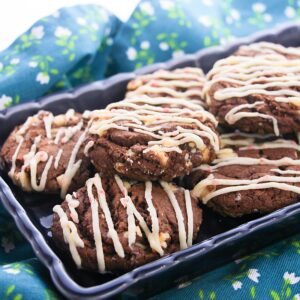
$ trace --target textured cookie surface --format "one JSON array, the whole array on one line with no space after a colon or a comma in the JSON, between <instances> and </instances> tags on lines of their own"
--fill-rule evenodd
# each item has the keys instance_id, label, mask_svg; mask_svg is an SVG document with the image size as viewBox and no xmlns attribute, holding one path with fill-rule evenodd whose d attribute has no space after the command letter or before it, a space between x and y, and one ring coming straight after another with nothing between
<instances>
[{"instance_id":1,"label":"textured cookie surface","mask_svg":"<svg viewBox=\"0 0 300 300\"><path fill-rule=\"evenodd\" d=\"M190 192L165 182L157 183L146 182L142 183L132 183L126 182L116 175L113 179L101 178L97 173L94 178L88 180L85 187L72 194L67 195L66 200L59 206L54 207L54 217L52 230L54 240L59 247L70 254L78 267L99 272L124 272L159 258L164 255L191 246L198 233L202 219L202 211L197 205L195 198L190 196Z\"/></svg>"},{"instance_id":2,"label":"textured cookie surface","mask_svg":"<svg viewBox=\"0 0 300 300\"><path fill-rule=\"evenodd\" d=\"M130 98L143 95L153 98L162 97L167 97L179 99L187 99L196 101L199 104L205 106L205 102L203 99L202 89L205 81L205 76L201 69L187 67L185 68L170 70L160 70L150 74L140 76L128 83L126 98Z\"/></svg>"},{"instance_id":3,"label":"textured cookie surface","mask_svg":"<svg viewBox=\"0 0 300 300\"><path fill-rule=\"evenodd\" d=\"M268 213L293 203L299 201L300 187L300 158L299 160L300 147L296 142L288 140L277 140L266 142L255 143L254 139L250 138L237 138L232 135L228 135L221 138L224 148L220 150L217 158L211 166L201 166L191 174L189 180L191 184L195 185L193 191L193 195L198 197L206 204L222 214L234 217L254 213Z\"/></svg>"},{"instance_id":4,"label":"textured cookie surface","mask_svg":"<svg viewBox=\"0 0 300 300\"><path fill-rule=\"evenodd\" d=\"M210 110L217 118L221 125L237 128L243 132L264 134L273 133L277 135L300 131L300 97L300 48L286 48L280 45L263 42L247 46L243 46L233 55L216 62L213 68L207 75L208 80L204 88L204 92Z\"/></svg>"},{"instance_id":5,"label":"textured cookie surface","mask_svg":"<svg viewBox=\"0 0 300 300\"><path fill-rule=\"evenodd\" d=\"M207 163L213 160L215 152L219 149L218 135L215 130L216 119L199 105L187 100L164 98L150 98L146 96L110 104L105 110L93 112L93 121L90 131L90 141L94 145L90 148L89 155L93 164L102 175L112 177L115 173L136 180L164 180L169 181L176 177L189 173L193 168L198 166L202 163Z\"/></svg>"},{"instance_id":6,"label":"textured cookie surface","mask_svg":"<svg viewBox=\"0 0 300 300\"><path fill-rule=\"evenodd\" d=\"M60 193L63 198L68 191L72 191L84 185L85 181L93 174L93 167L88 159L84 154L87 121L82 118L80 114L76 113L71 109L64 115L53 116L51 112L41 111L36 115L28 118L23 125L19 126L12 132L3 146L1 152L1 161L9 175L16 184L26 191L31 191L55 193Z\"/></svg>"}]
</instances>

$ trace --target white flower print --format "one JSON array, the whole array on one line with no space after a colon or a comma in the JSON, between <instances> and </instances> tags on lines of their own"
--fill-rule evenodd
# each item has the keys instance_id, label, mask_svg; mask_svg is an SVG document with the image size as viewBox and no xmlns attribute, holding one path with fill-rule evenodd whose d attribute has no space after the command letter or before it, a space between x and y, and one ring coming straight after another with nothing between
<instances>
[{"instance_id":1,"label":"white flower print","mask_svg":"<svg viewBox=\"0 0 300 300\"><path fill-rule=\"evenodd\" d=\"M140 46L142 49L149 49L150 45L149 41L143 41Z\"/></svg>"},{"instance_id":2,"label":"white flower print","mask_svg":"<svg viewBox=\"0 0 300 300\"><path fill-rule=\"evenodd\" d=\"M295 294L293 298L293 300L300 300L300 294Z\"/></svg>"},{"instance_id":3,"label":"white flower print","mask_svg":"<svg viewBox=\"0 0 300 300\"><path fill-rule=\"evenodd\" d=\"M285 272L283 277L285 281L286 280L289 284L293 285L299 282L300 281L300 277L298 277L294 274L296 273L291 273Z\"/></svg>"},{"instance_id":4,"label":"white flower print","mask_svg":"<svg viewBox=\"0 0 300 300\"><path fill-rule=\"evenodd\" d=\"M178 58L183 56L185 53L183 50L176 50L178 51L174 51L172 54L173 59L174 58Z\"/></svg>"},{"instance_id":5,"label":"white flower print","mask_svg":"<svg viewBox=\"0 0 300 300\"><path fill-rule=\"evenodd\" d=\"M36 39L42 39L44 35L44 27L42 26L36 26L37 27L33 27L31 30L31 35Z\"/></svg>"},{"instance_id":6,"label":"white flower print","mask_svg":"<svg viewBox=\"0 0 300 300\"><path fill-rule=\"evenodd\" d=\"M166 42L162 42L159 44L159 48L163 51L167 51L169 48L168 44Z\"/></svg>"},{"instance_id":7,"label":"white flower print","mask_svg":"<svg viewBox=\"0 0 300 300\"><path fill-rule=\"evenodd\" d=\"M161 8L165 10L167 10L171 9L174 5L172 1L168 0L161 0L160 3Z\"/></svg>"},{"instance_id":8,"label":"white flower print","mask_svg":"<svg viewBox=\"0 0 300 300\"><path fill-rule=\"evenodd\" d=\"M154 9L151 3L149 2L144 2L140 4L140 9L144 12L151 16L154 15Z\"/></svg>"},{"instance_id":9,"label":"white flower print","mask_svg":"<svg viewBox=\"0 0 300 300\"><path fill-rule=\"evenodd\" d=\"M11 268L5 268L3 271L7 273L16 275L20 273L20 270Z\"/></svg>"},{"instance_id":10,"label":"white flower print","mask_svg":"<svg viewBox=\"0 0 300 300\"><path fill-rule=\"evenodd\" d=\"M189 281L181 283L176 287L179 289L185 288L186 287L192 284L192 281Z\"/></svg>"},{"instance_id":11,"label":"white flower print","mask_svg":"<svg viewBox=\"0 0 300 300\"><path fill-rule=\"evenodd\" d=\"M257 283L260 281L257 279L261 276L257 269L249 269L248 271L248 275L247 275L249 279Z\"/></svg>"},{"instance_id":12,"label":"white flower print","mask_svg":"<svg viewBox=\"0 0 300 300\"><path fill-rule=\"evenodd\" d=\"M227 43L229 41L227 40L226 39L222 37L221 39L220 37L220 44L223 45Z\"/></svg>"},{"instance_id":13,"label":"white flower print","mask_svg":"<svg viewBox=\"0 0 300 300\"><path fill-rule=\"evenodd\" d=\"M39 72L36 77L36 81L38 81L41 85L46 84L48 84L50 80L50 78L48 74L47 73Z\"/></svg>"},{"instance_id":14,"label":"white flower print","mask_svg":"<svg viewBox=\"0 0 300 300\"><path fill-rule=\"evenodd\" d=\"M207 27L211 27L212 26L212 22L210 18L207 16L201 16L198 18L198 22L200 22L203 26Z\"/></svg>"},{"instance_id":15,"label":"white flower print","mask_svg":"<svg viewBox=\"0 0 300 300\"><path fill-rule=\"evenodd\" d=\"M241 289L242 287L242 282L240 281L234 281L232 284L232 286L234 289L235 290Z\"/></svg>"},{"instance_id":16,"label":"white flower print","mask_svg":"<svg viewBox=\"0 0 300 300\"><path fill-rule=\"evenodd\" d=\"M59 37L64 37L66 38L70 36L71 36L72 32L67 28L60 26L58 26L55 31L54 34L55 36L61 38Z\"/></svg>"},{"instance_id":17,"label":"white flower print","mask_svg":"<svg viewBox=\"0 0 300 300\"><path fill-rule=\"evenodd\" d=\"M111 38L107 38L106 43L109 47L110 46L113 44L113 39Z\"/></svg>"},{"instance_id":18,"label":"white flower print","mask_svg":"<svg viewBox=\"0 0 300 300\"><path fill-rule=\"evenodd\" d=\"M111 29L110 28L106 28L104 32L104 33L105 36L109 36L111 32Z\"/></svg>"},{"instance_id":19,"label":"white flower print","mask_svg":"<svg viewBox=\"0 0 300 300\"><path fill-rule=\"evenodd\" d=\"M98 30L99 29L99 25L96 23L94 23L91 25L94 30Z\"/></svg>"},{"instance_id":20,"label":"white flower print","mask_svg":"<svg viewBox=\"0 0 300 300\"><path fill-rule=\"evenodd\" d=\"M10 60L10 64L12 65L15 65L19 64L20 60L19 58L14 58Z\"/></svg>"},{"instance_id":21,"label":"white flower print","mask_svg":"<svg viewBox=\"0 0 300 300\"><path fill-rule=\"evenodd\" d=\"M136 49L132 47L128 48L128 49L126 53L128 58L128 59L132 61L136 59L137 53Z\"/></svg>"},{"instance_id":22,"label":"white flower print","mask_svg":"<svg viewBox=\"0 0 300 300\"><path fill-rule=\"evenodd\" d=\"M230 13L230 14L232 18L232 19L237 20L241 19L240 18L240 14L238 10L234 9L232 9Z\"/></svg>"},{"instance_id":23,"label":"white flower print","mask_svg":"<svg viewBox=\"0 0 300 300\"><path fill-rule=\"evenodd\" d=\"M12 104L12 98L4 94L3 94L0 99L0 110L2 110L6 108L6 106L10 104L11 102Z\"/></svg>"},{"instance_id":24,"label":"white flower print","mask_svg":"<svg viewBox=\"0 0 300 300\"><path fill-rule=\"evenodd\" d=\"M29 61L28 66L31 68L36 68L38 64L36 61Z\"/></svg>"},{"instance_id":25,"label":"white flower print","mask_svg":"<svg viewBox=\"0 0 300 300\"><path fill-rule=\"evenodd\" d=\"M81 17L78 17L76 20L77 24L82 25L86 25L86 23L87 23L85 19Z\"/></svg>"},{"instance_id":26,"label":"white flower print","mask_svg":"<svg viewBox=\"0 0 300 300\"><path fill-rule=\"evenodd\" d=\"M1 241L1 245L4 249L5 253L8 253L15 248L15 246L13 242L7 238L6 237L2 237Z\"/></svg>"},{"instance_id":27,"label":"white flower print","mask_svg":"<svg viewBox=\"0 0 300 300\"><path fill-rule=\"evenodd\" d=\"M252 10L257 13L263 13L266 9L266 5L260 2L256 2L258 3L254 3L252 6Z\"/></svg>"},{"instance_id":28,"label":"white flower print","mask_svg":"<svg viewBox=\"0 0 300 300\"><path fill-rule=\"evenodd\" d=\"M0 62L0 72L2 70L4 66L3 67L3 63Z\"/></svg>"},{"instance_id":29,"label":"white flower print","mask_svg":"<svg viewBox=\"0 0 300 300\"><path fill-rule=\"evenodd\" d=\"M296 14L296 12L294 8L289 6L286 7L284 12L286 17L289 18L294 18Z\"/></svg>"},{"instance_id":30,"label":"white flower print","mask_svg":"<svg viewBox=\"0 0 300 300\"><path fill-rule=\"evenodd\" d=\"M267 22L271 22L272 20L272 16L271 15L266 13L266 14L263 15L263 17L266 23Z\"/></svg>"}]
</instances>

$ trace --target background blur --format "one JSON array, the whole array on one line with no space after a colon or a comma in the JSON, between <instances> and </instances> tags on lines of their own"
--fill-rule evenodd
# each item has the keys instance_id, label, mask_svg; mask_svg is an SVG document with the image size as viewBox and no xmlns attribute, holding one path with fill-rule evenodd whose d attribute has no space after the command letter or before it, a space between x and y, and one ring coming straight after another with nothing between
<instances>
[{"instance_id":1,"label":"background blur","mask_svg":"<svg viewBox=\"0 0 300 300\"><path fill-rule=\"evenodd\" d=\"M54 12L58 9L65 6L70 6L78 4L88 4L92 3L101 5L111 11L123 21L127 20L137 4L140 0L28 0L24 1L16 0L10 0L6 1L2 0L0 12L0 51L8 47L18 36L29 28L35 21Z\"/></svg>"}]
</instances>

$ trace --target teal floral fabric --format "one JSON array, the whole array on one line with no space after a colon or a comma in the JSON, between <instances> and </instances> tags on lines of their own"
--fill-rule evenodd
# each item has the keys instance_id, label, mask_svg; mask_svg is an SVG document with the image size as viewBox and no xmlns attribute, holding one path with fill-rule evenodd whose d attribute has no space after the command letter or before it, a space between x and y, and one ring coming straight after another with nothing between
<instances>
[{"instance_id":1,"label":"teal floral fabric","mask_svg":"<svg viewBox=\"0 0 300 300\"><path fill-rule=\"evenodd\" d=\"M300 1L292 0L266 0L260 1L246 0L142 0L137 7L128 21L124 24L116 17L99 6L89 5L71 7L62 9L40 20L21 36L8 48L0 53L0 110L28 101L37 101L40 97L51 93L76 87L120 72L133 70L152 63L166 60L196 51L202 48L229 42L237 37L244 36L265 28L271 28L280 23L300 20ZM152 299L254 299L293 300L300 299L300 234L299 234L211 272L155 297ZM36 258L29 244L22 238L13 221L0 203L0 299L61 299L62 297L52 285L48 272Z\"/></svg>"},{"instance_id":2,"label":"teal floral fabric","mask_svg":"<svg viewBox=\"0 0 300 300\"><path fill-rule=\"evenodd\" d=\"M44 95L65 89L69 89L85 83L104 78L115 35L120 25L120 21L115 17L100 7L92 5L78 6L60 10L34 24L30 30L23 34L7 49L0 53L0 109L22 102L38 98Z\"/></svg>"}]
</instances>

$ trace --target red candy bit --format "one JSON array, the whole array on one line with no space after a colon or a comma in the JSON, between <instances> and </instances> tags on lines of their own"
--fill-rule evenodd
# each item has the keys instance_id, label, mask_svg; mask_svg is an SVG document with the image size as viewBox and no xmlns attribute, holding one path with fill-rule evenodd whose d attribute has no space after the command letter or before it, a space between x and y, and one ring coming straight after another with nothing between
<instances>
[{"instance_id":1,"label":"red candy bit","mask_svg":"<svg viewBox=\"0 0 300 300\"><path fill-rule=\"evenodd\" d=\"M153 87L159 87L159 84L156 82L152 82L151 85Z\"/></svg>"},{"instance_id":2,"label":"red candy bit","mask_svg":"<svg viewBox=\"0 0 300 300\"><path fill-rule=\"evenodd\" d=\"M258 182L268 181L269 179L269 175L264 175L264 176L258 179Z\"/></svg>"},{"instance_id":3,"label":"red candy bit","mask_svg":"<svg viewBox=\"0 0 300 300\"><path fill-rule=\"evenodd\" d=\"M77 216L73 213L75 212L71 212L70 214L73 221L76 223L79 222L77 220Z\"/></svg>"}]
</instances>

